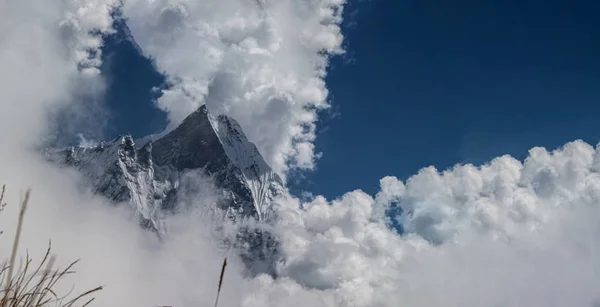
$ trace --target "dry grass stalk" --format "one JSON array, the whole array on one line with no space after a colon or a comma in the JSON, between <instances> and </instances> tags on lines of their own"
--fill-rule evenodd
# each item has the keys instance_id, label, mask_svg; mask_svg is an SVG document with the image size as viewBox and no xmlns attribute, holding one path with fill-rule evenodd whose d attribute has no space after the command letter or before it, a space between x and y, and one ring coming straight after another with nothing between
<instances>
[{"instance_id":1,"label":"dry grass stalk","mask_svg":"<svg viewBox=\"0 0 600 307\"><path fill-rule=\"evenodd\" d=\"M0 290L0 307L47 307L51 306L64 307L69 307L80 306L79 303L83 302L82 306L86 306L94 300L94 298L89 298L90 295L103 289L98 287L85 292L71 299L68 298L72 292L60 296L55 292L56 284L68 275L75 273L71 270L78 261L73 262L63 270L53 268L55 260L54 256L50 255L51 247L50 243L43 259L37 267L32 268L32 260L27 252L24 264L20 264L15 276L15 262L25 214L30 197L30 190L27 190L20 209L18 222L10 259L8 264L3 265L0 271ZM2 203L4 196L5 188L3 185L0 197L0 209L5 205Z\"/></svg>"},{"instance_id":2,"label":"dry grass stalk","mask_svg":"<svg viewBox=\"0 0 600 307\"><path fill-rule=\"evenodd\" d=\"M220 294L223 280L226 267L227 263L227 258L225 258L223 263L219 281L218 287L215 304L214 306L217 307Z\"/></svg>"},{"instance_id":3,"label":"dry grass stalk","mask_svg":"<svg viewBox=\"0 0 600 307\"><path fill-rule=\"evenodd\" d=\"M25 194L25 197L21 204L18 220L17 229L13 242L13 246L10 260L8 269L8 273L5 282L5 297L9 289L11 288L14 265L15 260L21 233L24 217L29 199L30 195L30 189L28 189ZM4 187L3 190L4 193Z\"/></svg>"}]
</instances>

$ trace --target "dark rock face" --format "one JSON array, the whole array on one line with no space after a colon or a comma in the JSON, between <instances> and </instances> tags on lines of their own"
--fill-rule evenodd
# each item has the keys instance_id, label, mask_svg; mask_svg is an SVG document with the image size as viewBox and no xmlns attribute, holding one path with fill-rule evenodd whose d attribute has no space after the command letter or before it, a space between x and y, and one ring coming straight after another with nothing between
<instances>
[{"instance_id":1,"label":"dark rock face","mask_svg":"<svg viewBox=\"0 0 600 307\"><path fill-rule=\"evenodd\" d=\"M243 216L259 218L252 192L245 180L241 170L227 155L218 135L212 126L206 108L202 107L192 114L178 127L163 137L147 144L142 147L142 151L150 152L151 158L154 165L155 177L159 180L173 180L170 176L190 170L203 169L205 174L213 178L218 188L224 191L225 202L219 204L222 208L240 212ZM174 209L177 199L169 199L170 200L162 205L164 209Z\"/></svg>"},{"instance_id":2,"label":"dark rock face","mask_svg":"<svg viewBox=\"0 0 600 307\"><path fill-rule=\"evenodd\" d=\"M178 127L161 136L148 138L137 145L130 136L119 137L109 142L104 142L94 147L73 147L62 149L50 149L45 152L48 159L63 166L75 168L82 173L96 194L101 194L116 203L128 202L135 210L142 226L157 232L161 236L165 235L164 216L178 210L181 179L186 172L198 171L211 178L220 194L214 206L225 211L231 219L250 218L263 223L273 218L271 202L284 191L283 183L277 174L272 171L253 144L249 142L237 122L225 116L213 117L204 105L187 117ZM273 238L264 231L242 227L234 246L244 246L241 256L251 267L263 267L271 265L277 244Z\"/></svg>"}]
</instances>

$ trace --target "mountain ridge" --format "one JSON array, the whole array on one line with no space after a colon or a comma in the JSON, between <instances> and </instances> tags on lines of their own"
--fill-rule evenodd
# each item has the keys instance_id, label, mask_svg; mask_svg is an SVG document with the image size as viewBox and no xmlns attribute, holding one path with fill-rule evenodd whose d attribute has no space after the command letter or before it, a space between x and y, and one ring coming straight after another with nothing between
<instances>
[{"instance_id":1,"label":"mountain ridge","mask_svg":"<svg viewBox=\"0 0 600 307\"><path fill-rule=\"evenodd\" d=\"M189 171L199 171L212 178L218 190L222 191L222 197L217 206L225 210L230 217L253 218L262 222L269 221L274 217L272 203L275 198L285 192L284 184L280 177L270 168L253 143L248 140L237 121L224 115L213 116L204 104L192 113L177 126L168 132L159 135L142 138L142 142L136 145L136 141L129 135L124 135L107 142L102 142L95 146L74 146L56 149L48 149L44 153L48 159L62 166L77 169L84 177L95 193L103 195L112 201L129 203L138 215L142 224L163 235L165 228L161 225L165 212L177 208L177 194L182 176Z\"/></svg>"}]
</instances>

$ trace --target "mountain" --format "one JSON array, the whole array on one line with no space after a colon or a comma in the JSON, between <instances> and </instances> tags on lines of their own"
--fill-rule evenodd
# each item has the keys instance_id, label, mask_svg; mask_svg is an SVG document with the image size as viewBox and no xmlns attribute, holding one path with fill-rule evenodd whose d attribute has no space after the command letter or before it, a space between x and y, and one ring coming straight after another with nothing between
<instances>
[{"instance_id":1,"label":"mountain","mask_svg":"<svg viewBox=\"0 0 600 307\"><path fill-rule=\"evenodd\" d=\"M184 176L191 172L199 172L211 178L220 194L214 206L224 210L231 219L249 218L262 222L267 222L273 218L272 202L275 197L284 193L284 185L280 177L270 168L253 143L248 140L238 123L233 119L224 115L214 116L208 112L206 106L202 106L181 122L177 127L158 136L147 137L136 143L131 136L125 135L108 142L103 142L96 146L83 147L72 147L46 150L45 154L48 159L62 166L75 168L84 175L89 185L96 193L104 196L116 203L127 203L131 205L143 226L157 232L161 237L165 235L164 216L170 212L177 211ZM266 240L260 231L248 230L239 237L253 250L245 255L251 258L266 258L265 251L256 251L258 247L272 249L274 244L270 237Z\"/></svg>"}]
</instances>

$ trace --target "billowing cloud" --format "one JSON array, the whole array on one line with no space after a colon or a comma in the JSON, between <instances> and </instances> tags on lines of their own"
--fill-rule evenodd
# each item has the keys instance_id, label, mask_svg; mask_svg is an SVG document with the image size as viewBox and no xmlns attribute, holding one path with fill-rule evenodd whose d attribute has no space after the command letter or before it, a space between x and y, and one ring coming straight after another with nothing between
<instances>
[{"instance_id":1,"label":"billowing cloud","mask_svg":"<svg viewBox=\"0 0 600 307\"><path fill-rule=\"evenodd\" d=\"M327 108L327 89L323 80L330 55L341 53L342 34L340 28L343 0L321 0L313 1L217 0L203 1L183 0L163 1L127 0L124 5L123 11L134 38L145 54L153 58L159 70L167 74L173 86L164 91L157 105L167 111L172 124L176 124L200 105L206 103L213 113L225 113L237 119L273 168L283 176L290 167L309 169L314 166L316 155L314 145L317 110Z\"/></svg>"},{"instance_id":2,"label":"billowing cloud","mask_svg":"<svg viewBox=\"0 0 600 307\"><path fill-rule=\"evenodd\" d=\"M432 167L424 169L404 183L393 177L386 177L381 182L381 190L375 198L360 191L351 192L336 200L330 202L321 197L301 205L295 200L282 207L280 227L286 259L279 267L281 275L303 285L313 293L320 293L323 306L591 306L600 296L597 290L600 283L599 259L600 227L596 222L600 215L600 172L599 168L600 150L578 140L552 153L540 148L533 148L524 163L507 156L500 157L483 166L461 165L440 173ZM400 218L406 230L402 237L388 227L378 212L398 203L405 212Z\"/></svg>"},{"instance_id":3,"label":"billowing cloud","mask_svg":"<svg viewBox=\"0 0 600 307\"><path fill-rule=\"evenodd\" d=\"M432 168L426 168L405 182L389 177L382 179L380 192L374 197L360 191L353 191L331 202L320 196L303 203L292 197L281 200L278 206L280 218L273 231L280 239L284 260L277 265L277 280L265 275L253 277L243 274L239 258L229 252L232 265L226 275L222 306L399 306L523 306L591 306L600 296L597 290L600 285L600 228L598 224L600 183L598 164L600 150L578 140L552 153L540 148L533 148L524 163L504 155L484 166L459 165L441 173ZM36 180L37 192L45 202L30 215L25 239L29 246L42 247L48 235L55 240L54 246L66 256L76 255L84 259L79 268L83 278L72 279L79 285L108 285L98 302L115 305L140 304L209 305L213 298L222 254L206 219L201 213L176 216L169 223L174 226L170 240L160 244L139 229L118 209L107 210L100 199L81 195L79 191L64 185L74 178L46 167L28 165L30 171L57 179L51 183ZM401 235L389 227L379 212L397 204L402 207L405 233ZM187 206L210 207L211 196L186 200ZM32 178L23 171L17 181L22 185ZM210 183L190 178L195 184L210 188ZM18 195L13 192L11 200L15 201Z\"/></svg>"},{"instance_id":4,"label":"billowing cloud","mask_svg":"<svg viewBox=\"0 0 600 307\"><path fill-rule=\"evenodd\" d=\"M47 111L71 103L73 93L82 91L79 85L95 83L100 41L99 34L111 32L110 8L118 1L108 0L69 1L57 0L42 3L31 1L5 1L0 4L0 73L2 111L0 115L0 126L4 132L0 139L3 145L9 147L17 142L20 146L31 145L47 134Z\"/></svg>"},{"instance_id":5,"label":"billowing cloud","mask_svg":"<svg viewBox=\"0 0 600 307\"><path fill-rule=\"evenodd\" d=\"M99 69L101 62L101 57L102 35L109 34L115 31L112 29L113 19L110 13L120 5L120 0L63 0L56 3L61 10L61 20L59 24L60 37L67 53L76 61L84 73L95 74L99 73Z\"/></svg>"}]
</instances>

